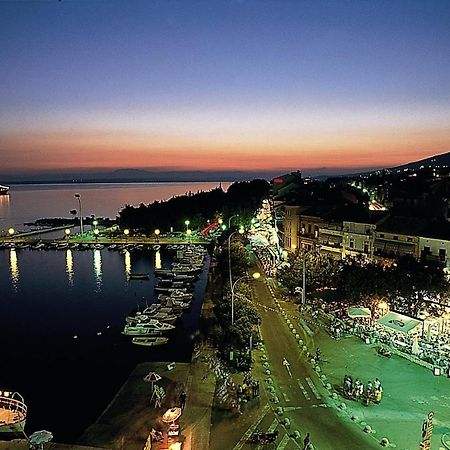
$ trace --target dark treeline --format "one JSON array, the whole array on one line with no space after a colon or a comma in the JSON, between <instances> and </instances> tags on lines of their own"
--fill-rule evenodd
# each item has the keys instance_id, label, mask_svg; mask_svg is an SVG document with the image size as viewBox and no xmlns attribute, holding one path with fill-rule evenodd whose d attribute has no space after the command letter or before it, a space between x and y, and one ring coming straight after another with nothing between
<instances>
[{"instance_id":1,"label":"dark treeline","mask_svg":"<svg viewBox=\"0 0 450 450\"><path fill-rule=\"evenodd\" d=\"M163 233L169 231L172 226L175 231L184 230L185 219L190 221L190 228L194 230L206 226L207 220L211 220L219 214L223 214L225 218L238 213L245 220L249 220L254 212L260 205L262 200L268 196L269 190L269 184L264 180L255 180L248 182L238 182L231 185L225 193L220 187L207 192L188 193L182 196L174 197L167 201L156 201L147 205L141 203L138 207L127 205L119 212L119 224L123 228L137 229L148 232L152 232L156 229L160 229Z\"/></svg>"}]
</instances>

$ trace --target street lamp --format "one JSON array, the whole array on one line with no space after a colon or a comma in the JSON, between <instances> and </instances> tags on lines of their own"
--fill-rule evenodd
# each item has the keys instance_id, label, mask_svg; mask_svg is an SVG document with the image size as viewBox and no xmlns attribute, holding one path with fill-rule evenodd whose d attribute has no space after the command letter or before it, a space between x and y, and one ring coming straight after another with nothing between
<instances>
[{"instance_id":1,"label":"street lamp","mask_svg":"<svg viewBox=\"0 0 450 450\"><path fill-rule=\"evenodd\" d=\"M238 233L242 235L244 232L244 230L245 229L241 228L237 231L235 231L229 235L228 242L228 256L229 270L229 274L230 288L232 285L232 279L231 260L231 239L234 234Z\"/></svg>"},{"instance_id":2,"label":"street lamp","mask_svg":"<svg viewBox=\"0 0 450 450\"><path fill-rule=\"evenodd\" d=\"M234 218L239 216L239 214L234 214L236 215L232 215L228 220L228 227L230 230L231 226L231 220Z\"/></svg>"},{"instance_id":3,"label":"street lamp","mask_svg":"<svg viewBox=\"0 0 450 450\"><path fill-rule=\"evenodd\" d=\"M187 232L189 228L190 222L189 220L185 220L184 225L185 223L186 228L186 232Z\"/></svg>"},{"instance_id":4,"label":"street lamp","mask_svg":"<svg viewBox=\"0 0 450 450\"><path fill-rule=\"evenodd\" d=\"M245 275L240 277L236 280L234 282L231 287L231 324L234 325L234 290L238 282L244 279L252 279L252 278L256 280L260 278L260 272L256 272L251 275Z\"/></svg>"},{"instance_id":5,"label":"street lamp","mask_svg":"<svg viewBox=\"0 0 450 450\"><path fill-rule=\"evenodd\" d=\"M11 237L13 236L15 232L14 228L10 228L8 229L8 233Z\"/></svg>"},{"instance_id":6,"label":"street lamp","mask_svg":"<svg viewBox=\"0 0 450 450\"><path fill-rule=\"evenodd\" d=\"M77 193L73 196L76 198L77 198L79 205L80 226L80 233L82 237L83 235L84 230L83 227L83 219L81 201L81 197L79 193Z\"/></svg>"},{"instance_id":7,"label":"street lamp","mask_svg":"<svg viewBox=\"0 0 450 450\"><path fill-rule=\"evenodd\" d=\"M97 241L98 238L99 232L99 229L95 228L93 232Z\"/></svg>"},{"instance_id":8,"label":"street lamp","mask_svg":"<svg viewBox=\"0 0 450 450\"><path fill-rule=\"evenodd\" d=\"M128 234L129 236L130 230L128 229L124 229L123 233L124 233L126 240L127 243Z\"/></svg>"},{"instance_id":9,"label":"street lamp","mask_svg":"<svg viewBox=\"0 0 450 450\"><path fill-rule=\"evenodd\" d=\"M155 229L154 233L156 237L156 242L160 242L159 241L160 230L159 229Z\"/></svg>"},{"instance_id":10,"label":"street lamp","mask_svg":"<svg viewBox=\"0 0 450 450\"><path fill-rule=\"evenodd\" d=\"M71 230L68 228L67 227L64 231L66 237L68 240L71 233Z\"/></svg>"}]
</instances>

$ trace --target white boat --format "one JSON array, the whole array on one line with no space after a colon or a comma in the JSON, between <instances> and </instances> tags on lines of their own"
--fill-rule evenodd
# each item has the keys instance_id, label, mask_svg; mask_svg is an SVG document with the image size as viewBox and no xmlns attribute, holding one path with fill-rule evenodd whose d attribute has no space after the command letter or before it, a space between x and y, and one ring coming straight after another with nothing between
<instances>
[{"instance_id":1,"label":"white boat","mask_svg":"<svg viewBox=\"0 0 450 450\"><path fill-rule=\"evenodd\" d=\"M25 405L23 397L18 392L0 391L0 433L6 432L7 433L21 433L24 431L27 414L27 406Z\"/></svg>"},{"instance_id":2,"label":"white boat","mask_svg":"<svg viewBox=\"0 0 450 450\"><path fill-rule=\"evenodd\" d=\"M168 342L168 338L159 336L152 336L148 337L135 337L132 339L132 343L137 345L146 346L154 346L163 345L167 343Z\"/></svg>"},{"instance_id":3,"label":"white boat","mask_svg":"<svg viewBox=\"0 0 450 450\"><path fill-rule=\"evenodd\" d=\"M0 195L8 195L9 193L9 189L10 189L9 187L4 185L0 185Z\"/></svg>"},{"instance_id":4,"label":"white boat","mask_svg":"<svg viewBox=\"0 0 450 450\"><path fill-rule=\"evenodd\" d=\"M125 325L124 334L129 335L152 335L166 332L170 331L176 327L171 324L160 321L156 319L149 319L149 321L144 324L129 325L129 324Z\"/></svg>"}]
</instances>

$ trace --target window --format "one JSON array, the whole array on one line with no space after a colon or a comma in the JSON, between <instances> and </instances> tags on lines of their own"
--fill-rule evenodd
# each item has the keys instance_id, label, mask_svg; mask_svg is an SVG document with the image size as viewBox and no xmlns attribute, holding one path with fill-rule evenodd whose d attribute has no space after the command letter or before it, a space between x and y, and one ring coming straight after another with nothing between
<instances>
[{"instance_id":1,"label":"window","mask_svg":"<svg viewBox=\"0 0 450 450\"><path fill-rule=\"evenodd\" d=\"M349 246L350 248L354 248L354 240L352 239L350 239Z\"/></svg>"},{"instance_id":2,"label":"window","mask_svg":"<svg viewBox=\"0 0 450 450\"><path fill-rule=\"evenodd\" d=\"M408 237L407 240L408 242L412 242L414 240L410 237Z\"/></svg>"},{"instance_id":3,"label":"window","mask_svg":"<svg viewBox=\"0 0 450 450\"><path fill-rule=\"evenodd\" d=\"M380 238L384 238L385 237L384 233L380 233Z\"/></svg>"},{"instance_id":4,"label":"window","mask_svg":"<svg viewBox=\"0 0 450 450\"><path fill-rule=\"evenodd\" d=\"M446 250L444 249L440 249L439 252L439 257L440 261L445 261L446 259Z\"/></svg>"},{"instance_id":5,"label":"window","mask_svg":"<svg viewBox=\"0 0 450 450\"><path fill-rule=\"evenodd\" d=\"M398 240L398 236L393 236L393 240Z\"/></svg>"}]
</instances>

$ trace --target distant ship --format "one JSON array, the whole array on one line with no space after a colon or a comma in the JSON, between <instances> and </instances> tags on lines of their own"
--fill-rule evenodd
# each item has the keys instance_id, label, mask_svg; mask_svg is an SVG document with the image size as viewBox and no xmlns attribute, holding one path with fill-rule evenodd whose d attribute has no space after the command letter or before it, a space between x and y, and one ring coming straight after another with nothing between
<instances>
[{"instance_id":1,"label":"distant ship","mask_svg":"<svg viewBox=\"0 0 450 450\"><path fill-rule=\"evenodd\" d=\"M9 192L9 188L8 186L0 185L0 195L7 195Z\"/></svg>"}]
</instances>

